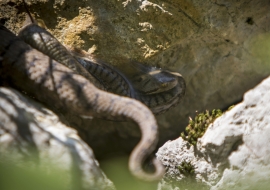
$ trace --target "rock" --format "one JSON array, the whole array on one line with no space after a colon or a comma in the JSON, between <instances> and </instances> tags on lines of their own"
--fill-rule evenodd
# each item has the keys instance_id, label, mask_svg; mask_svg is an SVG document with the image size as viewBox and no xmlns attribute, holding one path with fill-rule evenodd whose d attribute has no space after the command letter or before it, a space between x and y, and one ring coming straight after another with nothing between
<instances>
[{"instance_id":1,"label":"rock","mask_svg":"<svg viewBox=\"0 0 270 190\"><path fill-rule=\"evenodd\" d=\"M133 0L118 1L112 0L88 0L82 1L60 0L56 1L42 0L32 0L29 4L30 11L35 17L44 21L47 27L63 44L83 49L98 58L110 64L121 67L122 64L130 64L130 59L150 65L166 68L180 73L184 76L187 86L186 95L179 105L165 114L157 117L160 128L160 144L172 138L176 138L188 123L188 116L194 116L196 111L210 110L215 108L224 109L235 103L240 101L246 91L252 88L270 74L269 54L267 51L270 38L269 34L270 28L269 17L270 2L263 0L251 1L247 0L229 1L217 0L219 1L180 0L163 1ZM76 126L92 126L82 131L94 151L99 155L105 152L112 152L121 151L130 152L141 136L136 125L93 120L89 121L78 118L71 121ZM16 33L23 24L26 13L22 1L7 0L0 2L0 22ZM108 148L106 144L113 145Z\"/></svg>"},{"instance_id":2,"label":"rock","mask_svg":"<svg viewBox=\"0 0 270 190\"><path fill-rule=\"evenodd\" d=\"M208 186L211 190L240 189L269 189L270 163L270 148L268 145L270 142L270 119L268 116L270 112L270 76L253 89L246 93L242 102L229 111L225 112L222 116L216 119L208 128L203 137L198 140L196 148L180 138L168 142L158 150L157 156L168 168L167 176L179 181L186 177L179 172L179 166L183 161L191 163L194 167L195 173L194 178L198 181Z\"/></svg>"},{"instance_id":3,"label":"rock","mask_svg":"<svg viewBox=\"0 0 270 190\"><path fill-rule=\"evenodd\" d=\"M174 190L173 186L174 182L176 187L180 186L184 186L184 189L192 189L191 186L194 182L187 183L186 185L184 184L190 177L194 178L199 182L208 187L216 183L216 179L218 176L218 169L214 167L211 163L209 163L199 154L200 156L197 155L197 151L194 150L194 146L185 141L181 137L173 141L169 141L164 144L158 151L156 155L158 159L162 161L162 162L166 167L166 173L164 179L160 182L158 190ZM190 175L188 170L186 175L185 173L181 173L181 163L190 163L195 171L195 175ZM203 189L201 185L201 189Z\"/></svg>"},{"instance_id":4,"label":"rock","mask_svg":"<svg viewBox=\"0 0 270 190\"><path fill-rule=\"evenodd\" d=\"M48 171L54 171L55 168L61 169L64 176L64 181L68 186L72 185L78 189L90 189L94 188L110 190L115 189L112 183L101 170L97 161L92 151L85 142L82 141L75 130L63 124L55 114L41 105L25 97L15 90L1 87L0 90L0 161L6 160L16 166L23 166L29 162L31 166L35 166L37 168L44 168Z\"/></svg>"}]
</instances>

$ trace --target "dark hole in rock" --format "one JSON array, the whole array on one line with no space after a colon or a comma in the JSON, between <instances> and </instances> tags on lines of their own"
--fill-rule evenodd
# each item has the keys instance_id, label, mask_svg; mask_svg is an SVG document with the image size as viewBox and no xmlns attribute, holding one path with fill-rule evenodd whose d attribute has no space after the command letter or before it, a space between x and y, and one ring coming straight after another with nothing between
<instances>
[{"instance_id":1,"label":"dark hole in rock","mask_svg":"<svg viewBox=\"0 0 270 190\"><path fill-rule=\"evenodd\" d=\"M15 6L16 4L13 2L8 2L7 5L11 6Z\"/></svg>"},{"instance_id":2,"label":"dark hole in rock","mask_svg":"<svg viewBox=\"0 0 270 190\"><path fill-rule=\"evenodd\" d=\"M0 18L0 24L4 25L8 19L6 18Z\"/></svg>"},{"instance_id":3,"label":"dark hole in rock","mask_svg":"<svg viewBox=\"0 0 270 190\"><path fill-rule=\"evenodd\" d=\"M253 18L251 17L249 17L246 19L246 23L250 25L253 25L254 23Z\"/></svg>"}]
</instances>

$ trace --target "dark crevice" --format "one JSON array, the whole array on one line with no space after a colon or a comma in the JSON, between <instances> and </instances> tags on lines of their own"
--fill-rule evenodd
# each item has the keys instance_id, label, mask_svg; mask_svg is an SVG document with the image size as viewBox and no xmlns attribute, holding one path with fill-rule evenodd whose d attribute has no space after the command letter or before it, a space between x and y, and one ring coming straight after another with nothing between
<instances>
[{"instance_id":1,"label":"dark crevice","mask_svg":"<svg viewBox=\"0 0 270 190\"><path fill-rule=\"evenodd\" d=\"M11 6L15 6L17 4L13 2L8 2L7 5Z\"/></svg>"},{"instance_id":2,"label":"dark crevice","mask_svg":"<svg viewBox=\"0 0 270 190\"><path fill-rule=\"evenodd\" d=\"M8 18L0 18L0 24L5 25L5 24L8 20Z\"/></svg>"},{"instance_id":3,"label":"dark crevice","mask_svg":"<svg viewBox=\"0 0 270 190\"><path fill-rule=\"evenodd\" d=\"M250 25L253 25L254 23L254 21L252 17L248 17L245 22Z\"/></svg>"}]
</instances>

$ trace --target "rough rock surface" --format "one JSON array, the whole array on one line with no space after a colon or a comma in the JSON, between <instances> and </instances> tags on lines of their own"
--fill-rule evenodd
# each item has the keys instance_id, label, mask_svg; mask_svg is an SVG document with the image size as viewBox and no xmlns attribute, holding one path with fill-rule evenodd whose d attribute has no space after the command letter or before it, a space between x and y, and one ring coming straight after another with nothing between
<instances>
[{"instance_id":1,"label":"rough rock surface","mask_svg":"<svg viewBox=\"0 0 270 190\"><path fill-rule=\"evenodd\" d=\"M195 168L195 176L196 180L208 186L213 190L238 189L268 189L270 176L270 147L268 146L270 141L270 119L269 115L270 111L270 76L255 88L249 91L245 94L243 102L237 105L231 110L227 112L217 119L209 127L203 137L198 140L196 149L187 142L183 141L182 138L167 142L164 146L159 149L157 156L168 168L167 175L179 181L185 177L179 173L178 167L182 161L190 162Z\"/></svg>"},{"instance_id":2,"label":"rough rock surface","mask_svg":"<svg viewBox=\"0 0 270 190\"><path fill-rule=\"evenodd\" d=\"M207 109L219 108L223 109L240 100L244 93L253 87L270 74L270 68L267 40L269 41L270 22L268 22L270 14L270 2L263 0L252 1L248 0L229 1L219 0L204 1L196 0L148 0L86 0L82 1L62 0L51 1L47 0L31 0L29 8L36 18L42 19L50 31L65 45L77 47L89 52L94 56L113 65L129 64L130 59L152 65L166 68L181 73L185 78L187 85L186 95L180 105L165 114L158 117L161 134L161 143L178 136L188 122L188 116L195 115L195 110L201 111ZM74 126L85 126L83 133L93 148L107 152L113 152L121 150L130 151L138 141L140 134L135 125L103 121L83 120L75 118L72 122ZM22 26L26 14L21 0L6 0L0 2L0 21L15 32ZM112 144L111 148L106 146Z\"/></svg>"},{"instance_id":3,"label":"rough rock surface","mask_svg":"<svg viewBox=\"0 0 270 190\"><path fill-rule=\"evenodd\" d=\"M106 178L94 156L92 151L87 144L80 139L75 130L64 125L54 113L45 108L41 105L25 97L16 91L8 88L0 88L0 155L1 161L4 159L11 160L16 165L24 164L26 162L30 162L39 167L48 167L48 163L52 166L61 169L65 171L65 176L63 177L68 184L73 186L76 189L91 189L95 188L107 190L111 190L115 189L111 181Z\"/></svg>"}]
</instances>

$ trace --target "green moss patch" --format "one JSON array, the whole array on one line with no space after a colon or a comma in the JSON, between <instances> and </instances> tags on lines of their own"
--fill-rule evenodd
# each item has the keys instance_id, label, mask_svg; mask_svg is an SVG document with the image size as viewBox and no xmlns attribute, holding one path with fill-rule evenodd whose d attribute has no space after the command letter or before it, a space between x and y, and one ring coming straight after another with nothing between
<instances>
[{"instance_id":1,"label":"green moss patch","mask_svg":"<svg viewBox=\"0 0 270 190\"><path fill-rule=\"evenodd\" d=\"M209 124L213 123L215 119L222 115L222 111L219 109L215 109L210 112L207 110L204 112L196 115L194 120L191 118L189 118L189 123L185 130L185 132L182 132L181 135L182 138L187 141L191 144L195 146L197 142L197 139L203 136L205 132L209 125Z\"/></svg>"}]
</instances>

